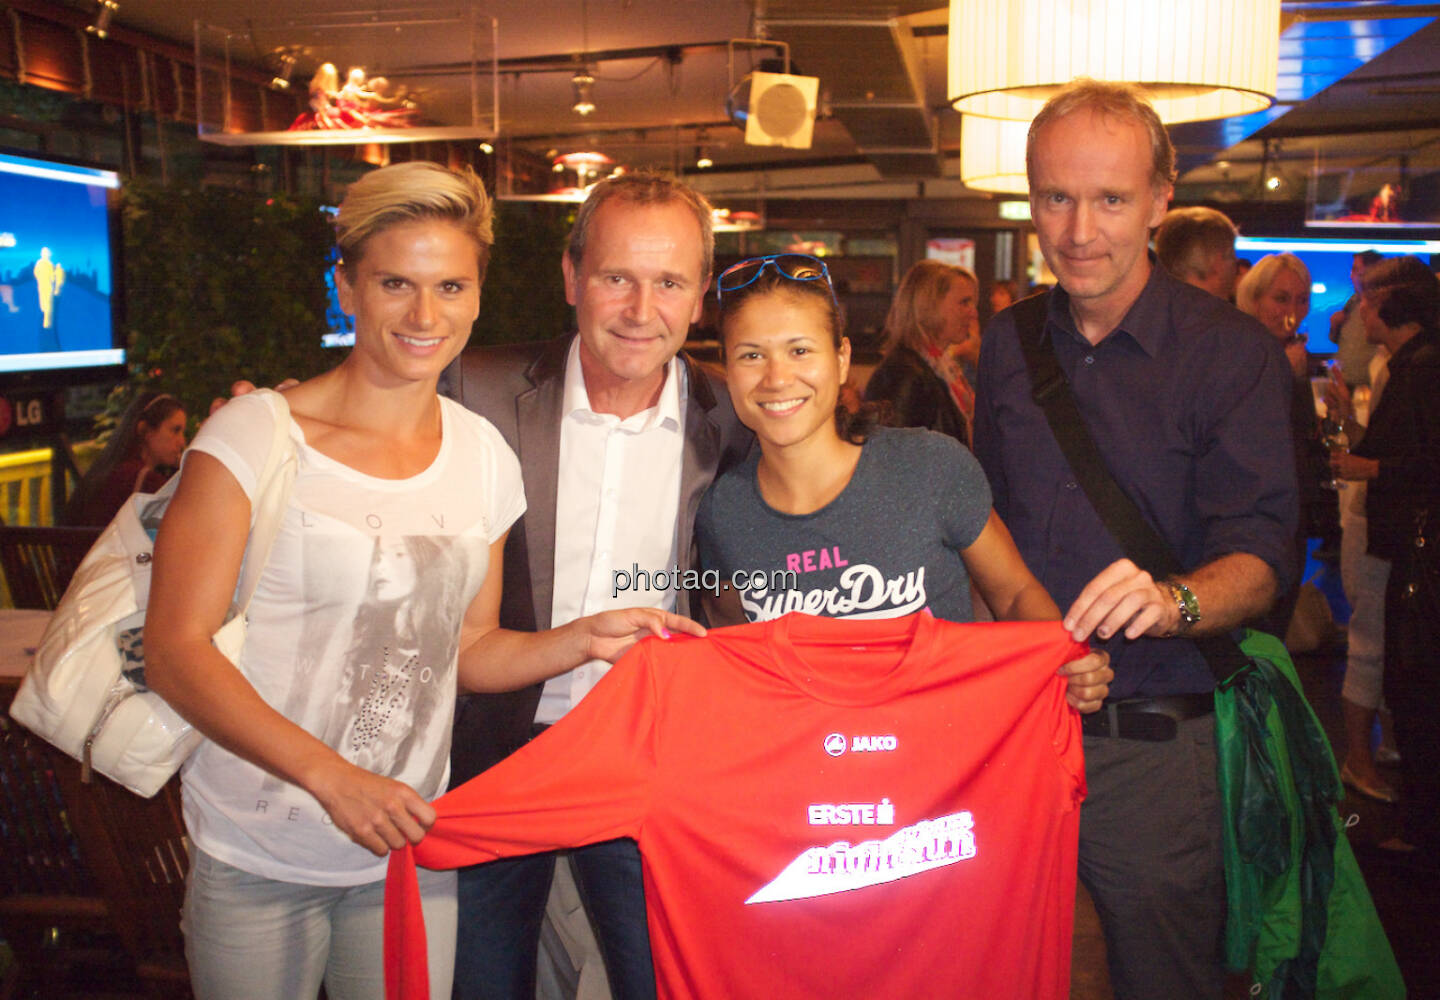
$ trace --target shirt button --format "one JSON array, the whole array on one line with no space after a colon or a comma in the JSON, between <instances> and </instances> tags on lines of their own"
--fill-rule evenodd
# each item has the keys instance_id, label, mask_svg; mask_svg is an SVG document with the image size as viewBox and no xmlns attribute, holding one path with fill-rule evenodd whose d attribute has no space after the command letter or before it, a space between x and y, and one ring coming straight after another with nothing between
<instances>
[{"instance_id":1,"label":"shirt button","mask_svg":"<svg viewBox=\"0 0 1440 1000\"><path fill-rule=\"evenodd\" d=\"M1093 365L1095 359L1093 355L1086 355L1084 358L1084 363L1087 365Z\"/></svg>"}]
</instances>

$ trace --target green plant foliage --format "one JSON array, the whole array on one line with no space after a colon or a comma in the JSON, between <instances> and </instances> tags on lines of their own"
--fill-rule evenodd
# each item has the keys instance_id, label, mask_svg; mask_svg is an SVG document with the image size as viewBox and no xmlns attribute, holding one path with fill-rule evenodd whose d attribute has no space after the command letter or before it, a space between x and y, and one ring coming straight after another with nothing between
<instances>
[{"instance_id":1,"label":"green plant foliage","mask_svg":"<svg viewBox=\"0 0 1440 1000\"><path fill-rule=\"evenodd\" d=\"M9 80L0 79L0 115L10 116L29 123L48 123L60 121L77 101L68 94L37 87L23 85Z\"/></svg>"},{"instance_id":2,"label":"green plant foliage","mask_svg":"<svg viewBox=\"0 0 1440 1000\"><path fill-rule=\"evenodd\" d=\"M287 377L306 379L338 363L340 356L321 347L327 301L324 274L333 236L315 201L218 188L181 189L137 181L127 184L124 198L125 294L132 392L152 386L180 397L192 417L206 415L211 398L228 395L231 382L244 377L259 385L272 385Z\"/></svg>"},{"instance_id":3,"label":"green plant foliage","mask_svg":"<svg viewBox=\"0 0 1440 1000\"><path fill-rule=\"evenodd\" d=\"M327 304L324 275L334 236L314 201L220 188L176 189L137 179L127 183L124 197L125 289L131 379L108 403L99 430L139 391L153 386L182 399L194 424L207 414L211 398L228 395L231 382L243 377L259 385L272 385L287 377L305 379L336 365L344 354L320 347ZM496 204L496 237L471 345L509 343L552 338L573 328L561 272L561 258L574 213L574 206L508 202Z\"/></svg>"},{"instance_id":4,"label":"green plant foliage","mask_svg":"<svg viewBox=\"0 0 1440 1000\"><path fill-rule=\"evenodd\" d=\"M566 301L560 262L575 212L574 205L524 202L496 202L495 229L496 239L482 294L480 314L470 341L471 345L511 343L550 339L572 329L570 309Z\"/></svg>"}]
</instances>

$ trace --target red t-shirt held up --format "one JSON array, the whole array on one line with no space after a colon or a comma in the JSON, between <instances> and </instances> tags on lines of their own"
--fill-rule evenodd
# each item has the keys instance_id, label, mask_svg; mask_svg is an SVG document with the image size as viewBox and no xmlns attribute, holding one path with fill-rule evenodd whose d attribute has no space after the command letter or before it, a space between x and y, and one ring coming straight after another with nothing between
<instances>
[{"instance_id":1,"label":"red t-shirt held up","mask_svg":"<svg viewBox=\"0 0 1440 1000\"><path fill-rule=\"evenodd\" d=\"M1056 623L954 624L922 613L889 620L831 620L793 614L778 620L711 631L707 638L645 639L575 708L537 741L434 803L440 817L421 844L390 856L385 923L387 995L393 1000L419 1000L428 994L423 927L414 866L452 868L503 857L632 836L642 851L649 925L659 998L968 997L1068 997L1079 813L1084 787L1080 726L1056 669L1087 652Z\"/></svg>"}]
</instances>

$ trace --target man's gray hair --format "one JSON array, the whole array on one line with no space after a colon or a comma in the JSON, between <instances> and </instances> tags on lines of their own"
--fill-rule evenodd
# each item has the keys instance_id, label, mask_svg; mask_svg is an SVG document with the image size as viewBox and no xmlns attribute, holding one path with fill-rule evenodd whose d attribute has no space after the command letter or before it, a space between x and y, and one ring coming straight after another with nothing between
<instances>
[{"instance_id":1,"label":"man's gray hair","mask_svg":"<svg viewBox=\"0 0 1440 1000\"><path fill-rule=\"evenodd\" d=\"M568 239L567 253L577 274L581 267L594 215L607 201L620 200L639 205L660 205L678 201L693 212L700 227L702 242L702 281L708 280L713 266L714 242L712 207L706 198L693 188L674 177L654 171L644 169L607 178L594 186L579 210Z\"/></svg>"},{"instance_id":2,"label":"man's gray hair","mask_svg":"<svg viewBox=\"0 0 1440 1000\"><path fill-rule=\"evenodd\" d=\"M1128 120L1144 127L1149 136L1152 154L1151 171L1151 185L1156 192L1173 184L1176 176L1174 149L1165 127L1141 88L1133 84L1109 82L1080 77L1068 84L1049 100L1032 122L1028 133L1026 153L1027 174L1031 187L1035 185L1034 166L1034 150L1038 134L1046 125L1080 110L1089 110L1097 114Z\"/></svg>"}]
</instances>

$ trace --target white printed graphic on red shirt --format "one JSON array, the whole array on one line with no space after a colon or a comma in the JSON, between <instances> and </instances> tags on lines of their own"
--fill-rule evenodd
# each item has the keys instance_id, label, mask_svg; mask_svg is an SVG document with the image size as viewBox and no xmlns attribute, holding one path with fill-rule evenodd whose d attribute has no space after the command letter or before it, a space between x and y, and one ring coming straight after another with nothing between
<instances>
[{"instance_id":1,"label":"white printed graphic on red shirt","mask_svg":"<svg viewBox=\"0 0 1440 1000\"><path fill-rule=\"evenodd\" d=\"M808 808L808 817L810 825L893 825L895 818L895 808L887 797L878 803L818 804L811 804Z\"/></svg>"},{"instance_id":2,"label":"white printed graphic on red shirt","mask_svg":"<svg viewBox=\"0 0 1440 1000\"><path fill-rule=\"evenodd\" d=\"M843 841L807 849L785 868L777 877L746 900L746 904L801 899L849 891L894 881L972 858L976 855L973 814L965 811L931 820L922 820L898 831L883 840L872 840L854 844Z\"/></svg>"}]
</instances>

